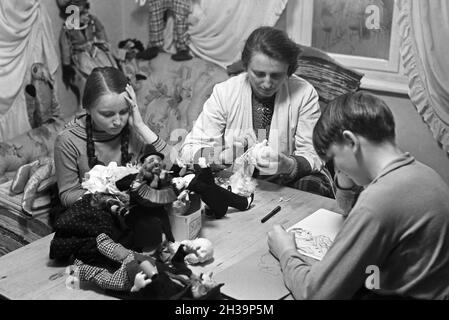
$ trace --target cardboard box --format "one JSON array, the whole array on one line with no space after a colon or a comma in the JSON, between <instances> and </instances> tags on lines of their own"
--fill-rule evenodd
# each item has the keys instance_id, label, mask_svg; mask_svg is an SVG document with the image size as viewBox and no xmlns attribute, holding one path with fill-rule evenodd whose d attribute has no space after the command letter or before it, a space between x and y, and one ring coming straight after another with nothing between
<instances>
[{"instance_id":1,"label":"cardboard box","mask_svg":"<svg viewBox=\"0 0 449 320\"><path fill-rule=\"evenodd\" d=\"M175 241L190 240L197 238L201 230L202 224L202 213L201 202L200 198L191 198L191 202L190 209L184 215L175 213L169 213L169 217L171 228Z\"/></svg>"}]
</instances>

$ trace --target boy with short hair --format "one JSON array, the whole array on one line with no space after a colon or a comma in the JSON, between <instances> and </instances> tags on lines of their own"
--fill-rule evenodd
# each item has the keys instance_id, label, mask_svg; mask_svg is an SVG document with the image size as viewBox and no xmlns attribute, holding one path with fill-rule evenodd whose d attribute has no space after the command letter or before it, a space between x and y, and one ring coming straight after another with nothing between
<instances>
[{"instance_id":1,"label":"boy with short hair","mask_svg":"<svg viewBox=\"0 0 449 320\"><path fill-rule=\"evenodd\" d=\"M275 226L268 234L268 243L270 250L280 261L286 285L296 299L347 299L360 297L360 292L364 292L363 298L380 298L449 299L449 187L434 170L416 160L410 155L401 151L395 144L395 126L392 113L383 100L364 92L358 92L342 96L330 103L316 124L313 135L314 146L318 154L325 160L333 159L337 172L338 200L345 200L346 204L354 204L332 246L322 260L311 265L307 264L297 252L293 234L288 233L279 226ZM364 288L367 278L372 274L373 266L379 269L379 286ZM364 186L363 191L358 195L356 185Z\"/></svg>"}]
</instances>

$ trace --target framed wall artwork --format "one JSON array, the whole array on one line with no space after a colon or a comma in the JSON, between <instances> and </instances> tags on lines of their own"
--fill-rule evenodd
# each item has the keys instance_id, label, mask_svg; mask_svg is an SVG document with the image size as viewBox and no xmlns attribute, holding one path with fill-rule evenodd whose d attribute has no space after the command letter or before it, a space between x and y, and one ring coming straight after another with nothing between
<instances>
[{"instance_id":1,"label":"framed wall artwork","mask_svg":"<svg viewBox=\"0 0 449 320\"><path fill-rule=\"evenodd\" d=\"M287 19L287 30L292 38L300 44L315 47L326 52L344 66L350 67L365 74L361 84L362 88L408 94L408 80L404 74L400 57L400 39L397 21L398 11L395 0L290 0L288 4Z\"/></svg>"}]
</instances>

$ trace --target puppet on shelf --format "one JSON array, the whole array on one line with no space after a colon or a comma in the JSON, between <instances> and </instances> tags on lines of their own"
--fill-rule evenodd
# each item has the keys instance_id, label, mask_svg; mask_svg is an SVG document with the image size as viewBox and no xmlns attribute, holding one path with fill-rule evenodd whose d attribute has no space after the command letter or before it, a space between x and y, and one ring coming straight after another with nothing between
<instances>
[{"instance_id":1,"label":"puppet on shelf","mask_svg":"<svg viewBox=\"0 0 449 320\"><path fill-rule=\"evenodd\" d=\"M137 0L140 6L144 6L148 2L149 22L149 43L147 49L137 55L138 59L150 60L156 57L163 46L164 42L164 29L166 24L163 16L169 12L173 14L174 18L174 40L177 53L172 55L172 60L179 61L189 60L193 58L189 53L189 49L187 45L187 40L188 18L191 8L191 0L155 0L143 1Z\"/></svg>"},{"instance_id":2,"label":"puppet on shelf","mask_svg":"<svg viewBox=\"0 0 449 320\"><path fill-rule=\"evenodd\" d=\"M66 86L75 89L82 98L84 85L87 77L95 67L105 67L107 66L118 67L111 50L104 27L98 18L89 12L90 5L88 0L57 0L62 15L66 20L61 30L59 39L61 54L63 73L63 79ZM70 6L76 6L79 10L79 21L72 21L69 16L73 14L73 10L65 10Z\"/></svg>"},{"instance_id":3,"label":"puppet on shelf","mask_svg":"<svg viewBox=\"0 0 449 320\"><path fill-rule=\"evenodd\" d=\"M113 295L124 298L141 299L203 299L220 297L219 290L222 285L212 280L211 275L205 277L195 275L186 265L184 261L185 254L182 243L175 252L171 243L167 242L161 226L158 222L145 219L138 222L133 231L133 244L136 250L130 250L115 242L104 233L97 236L97 247L101 254L111 260L121 264L114 272L102 267L85 264L79 260L75 260L75 264L68 268L69 276L66 281L68 288L75 288L84 281L91 282L108 291Z\"/></svg>"},{"instance_id":4,"label":"puppet on shelf","mask_svg":"<svg viewBox=\"0 0 449 320\"><path fill-rule=\"evenodd\" d=\"M141 86L139 82L141 80L147 80L147 75L140 71L136 59L137 54L144 51L143 44L139 40L135 39L126 39L119 42L118 48L119 46L118 58L120 66L124 74L126 75L135 91L137 92Z\"/></svg>"},{"instance_id":5,"label":"puppet on shelf","mask_svg":"<svg viewBox=\"0 0 449 320\"><path fill-rule=\"evenodd\" d=\"M216 217L214 218L222 218L227 212L229 206L241 210L247 210L250 208L254 198L254 192L247 196L243 196L233 193L231 188L226 189L216 184L211 169L207 164L205 158L199 158L199 169L194 173L187 174L187 166L181 164L180 176L172 179L173 183L180 194L180 196L187 194L192 191L199 194L204 203L210 208L210 213Z\"/></svg>"}]
</instances>

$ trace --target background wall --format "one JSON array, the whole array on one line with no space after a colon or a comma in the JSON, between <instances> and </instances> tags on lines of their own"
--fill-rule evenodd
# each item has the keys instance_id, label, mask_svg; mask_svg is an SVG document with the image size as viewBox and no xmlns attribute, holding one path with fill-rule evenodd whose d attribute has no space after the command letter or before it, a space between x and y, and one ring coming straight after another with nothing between
<instances>
[{"instance_id":1,"label":"background wall","mask_svg":"<svg viewBox=\"0 0 449 320\"><path fill-rule=\"evenodd\" d=\"M394 115L396 123L397 143L402 150L410 152L415 158L433 168L442 176L445 181L449 184L449 155L440 147L438 142L433 138L432 133L425 122L422 119L415 107L407 96L388 94L377 92L373 92L383 99L391 109Z\"/></svg>"},{"instance_id":2,"label":"background wall","mask_svg":"<svg viewBox=\"0 0 449 320\"><path fill-rule=\"evenodd\" d=\"M384 99L391 108L394 114L397 125L397 140L400 148L411 153L420 161L435 169L445 180L449 185L449 155L444 152L433 137L430 131L407 96L372 91ZM130 0L91 0L91 12L99 18L105 26L111 45L117 47L119 41L130 37L139 39L146 46L148 38L147 8L137 6L135 2ZM77 102L74 94L66 89L62 82L62 75L59 68L57 76L58 97L65 116L72 115L77 106ZM55 44L59 49L58 38L63 21L59 16L59 10L56 4L56 0L41 0L53 18L53 24L55 39ZM284 30L288 29L285 11L277 23L276 28Z\"/></svg>"}]
</instances>

